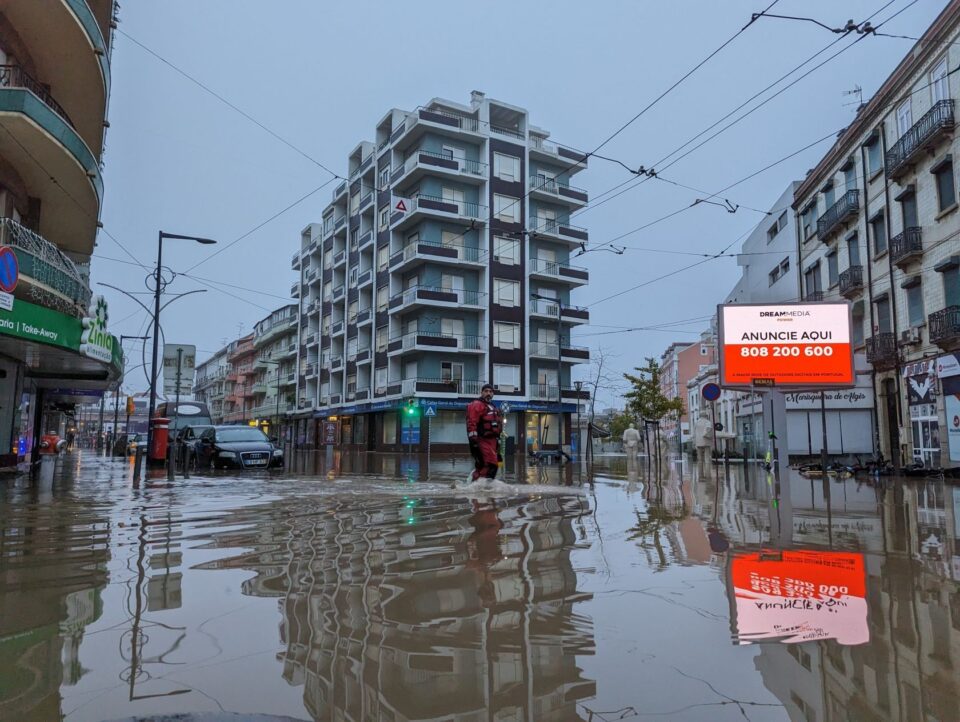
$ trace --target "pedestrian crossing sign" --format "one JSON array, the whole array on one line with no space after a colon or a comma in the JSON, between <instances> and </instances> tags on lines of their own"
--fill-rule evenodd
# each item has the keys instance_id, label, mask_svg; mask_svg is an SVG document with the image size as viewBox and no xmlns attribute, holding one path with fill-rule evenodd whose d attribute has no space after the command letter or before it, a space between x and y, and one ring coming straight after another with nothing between
<instances>
[{"instance_id":1,"label":"pedestrian crossing sign","mask_svg":"<svg viewBox=\"0 0 960 722\"><path fill-rule=\"evenodd\" d=\"M423 404L424 410L424 416L429 418L437 416L437 409L436 404L429 404Z\"/></svg>"}]
</instances>

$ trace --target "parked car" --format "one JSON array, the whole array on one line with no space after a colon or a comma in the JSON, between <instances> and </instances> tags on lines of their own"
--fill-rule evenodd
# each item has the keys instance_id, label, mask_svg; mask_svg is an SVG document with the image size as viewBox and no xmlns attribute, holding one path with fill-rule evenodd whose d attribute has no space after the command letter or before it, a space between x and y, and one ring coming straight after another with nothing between
<instances>
[{"instance_id":1,"label":"parked car","mask_svg":"<svg viewBox=\"0 0 960 722\"><path fill-rule=\"evenodd\" d=\"M182 464L189 447L191 454L191 458L196 459L197 444L203 432L214 429L214 426L208 424L198 425L191 425L181 428L174 441L176 446L175 450L176 456L176 462L179 467Z\"/></svg>"},{"instance_id":2,"label":"parked car","mask_svg":"<svg viewBox=\"0 0 960 722\"><path fill-rule=\"evenodd\" d=\"M230 468L237 469L283 467L283 451L276 447L260 429L248 426L215 426L204 430L196 443L195 448L198 467Z\"/></svg>"}]
</instances>

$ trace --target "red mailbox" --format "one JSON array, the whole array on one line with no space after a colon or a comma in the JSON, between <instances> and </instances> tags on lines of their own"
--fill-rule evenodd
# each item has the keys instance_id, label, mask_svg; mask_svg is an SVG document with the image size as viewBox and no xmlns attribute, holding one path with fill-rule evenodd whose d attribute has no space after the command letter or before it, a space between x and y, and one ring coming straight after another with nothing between
<instances>
[{"instance_id":1,"label":"red mailbox","mask_svg":"<svg viewBox=\"0 0 960 722\"><path fill-rule=\"evenodd\" d=\"M152 446L149 452L149 458L151 462L162 463L166 460L169 437L169 427L170 419L161 417L155 417L151 419L152 431Z\"/></svg>"}]
</instances>

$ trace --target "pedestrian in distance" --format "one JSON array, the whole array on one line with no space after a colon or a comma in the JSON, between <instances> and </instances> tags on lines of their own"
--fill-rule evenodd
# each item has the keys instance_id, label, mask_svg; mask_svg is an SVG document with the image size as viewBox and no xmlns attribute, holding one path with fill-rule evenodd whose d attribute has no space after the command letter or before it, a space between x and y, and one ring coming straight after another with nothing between
<instances>
[{"instance_id":1,"label":"pedestrian in distance","mask_svg":"<svg viewBox=\"0 0 960 722\"><path fill-rule=\"evenodd\" d=\"M489 384L484 384L479 398L471 402L466 408L466 426L470 451L475 463L475 469L472 475L472 482L484 478L491 480L495 478L501 458L499 454L499 441L503 428L503 418L498 408L492 404L495 389Z\"/></svg>"}]
</instances>

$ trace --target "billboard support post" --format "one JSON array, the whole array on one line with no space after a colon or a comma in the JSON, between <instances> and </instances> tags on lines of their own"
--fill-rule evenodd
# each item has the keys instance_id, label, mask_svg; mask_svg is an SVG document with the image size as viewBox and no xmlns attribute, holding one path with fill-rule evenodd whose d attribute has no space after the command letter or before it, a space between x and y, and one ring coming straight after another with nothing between
<instances>
[{"instance_id":1,"label":"billboard support post","mask_svg":"<svg viewBox=\"0 0 960 722\"><path fill-rule=\"evenodd\" d=\"M820 398L821 424L822 425L821 456L821 467L825 479L827 470L827 459L828 455L827 444L827 430L826 426L827 422L825 403L825 392L821 389Z\"/></svg>"}]
</instances>

